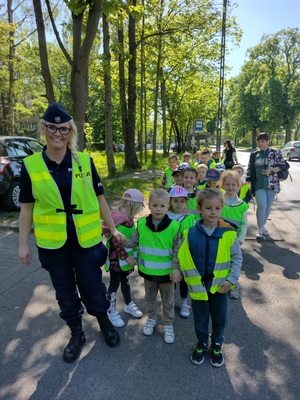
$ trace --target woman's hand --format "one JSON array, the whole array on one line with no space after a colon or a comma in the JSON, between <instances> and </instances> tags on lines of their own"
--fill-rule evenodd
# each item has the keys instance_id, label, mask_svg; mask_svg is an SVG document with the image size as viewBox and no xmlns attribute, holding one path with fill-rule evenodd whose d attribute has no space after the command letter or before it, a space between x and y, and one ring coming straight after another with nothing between
<instances>
[{"instance_id":1,"label":"woman's hand","mask_svg":"<svg viewBox=\"0 0 300 400\"><path fill-rule=\"evenodd\" d=\"M32 257L30 249L28 245L20 245L19 248L18 255L20 259L24 265L28 265L31 264L32 260Z\"/></svg>"}]
</instances>

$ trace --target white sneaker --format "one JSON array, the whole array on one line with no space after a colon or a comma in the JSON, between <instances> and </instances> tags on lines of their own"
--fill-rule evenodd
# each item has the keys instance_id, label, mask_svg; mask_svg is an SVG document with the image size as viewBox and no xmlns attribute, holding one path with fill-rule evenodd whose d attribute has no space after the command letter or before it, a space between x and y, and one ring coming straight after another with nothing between
<instances>
[{"instance_id":1,"label":"white sneaker","mask_svg":"<svg viewBox=\"0 0 300 400\"><path fill-rule=\"evenodd\" d=\"M263 236L263 228L259 228L257 231L256 236L258 238L262 238Z\"/></svg>"},{"instance_id":2,"label":"white sneaker","mask_svg":"<svg viewBox=\"0 0 300 400\"><path fill-rule=\"evenodd\" d=\"M144 335L149 336L153 334L154 329L156 325L156 321L152 319L150 319L148 318L146 322L145 326L143 330Z\"/></svg>"},{"instance_id":3,"label":"white sneaker","mask_svg":"<svg viewBox=\"0 0 300 400\"><path fill-rule=\"evenodd\" d=\"M170 344L174 342L175 337L174 332L172 324L171 326L165 326L164 329L164 342Z\"/></svg>"},{"instance_id":4,"label":"white sneaker","mask_svg":"<svg viewBox=\"0 0 300 400\"><path fill-rule=\"evenodd\" d=\"M262 232L263 234L264 235L269 236L269 231L264 227Z\"/></svg>"},{"instance_id":5,"label":"white sneaker","mask_svg":"<svg viewBox=\"0 0 300 400\"><path fill-rule=\"evenodd\" d=\"M124 326L125 324L117 310L112 310L107 312L108 317L113 326L119 328Z\"/></svg>"},{"instance_id":6,"label":"white sneaker","mask_svg":"<svg viewBox=\"0 0 300 400\"><path fill-rule=\"evenodd\" d=\"M132 300L128 305L124 304L124 312L125 312L132 315L132 316L136 318L140 318L144 315L143 314Z\"/></svg>"},{"instance_id":7,"label":"white sneaker","mask_svg":"<svg viewBox=\"0 0 300 400\"><path fill-rule=\"evenodd\" d=\"M189 311L190 306L185 302L182 302L180 308L180 316L185 319L187 319L190 315L190 309Z\"/></svg>"}]
</instances>

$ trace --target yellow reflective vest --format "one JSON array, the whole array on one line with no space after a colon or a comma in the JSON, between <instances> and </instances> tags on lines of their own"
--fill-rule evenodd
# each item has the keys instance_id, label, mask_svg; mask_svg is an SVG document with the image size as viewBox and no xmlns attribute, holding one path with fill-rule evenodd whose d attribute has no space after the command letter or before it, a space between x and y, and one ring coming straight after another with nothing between
<instances>
[{"instance_id":1,"label":"yellow reflective vest","mask_svg":"<svg viewBox=\"0 0 300 400\"><path fill-rule=\"evenodd\" d=\"M188 286L190 297L195 300L201 300L208 301L208 296L205 285L202 282L202 277L195 266L194 261L190 252L188 234L190 230L184 231L184 240L178 253L178 257L181 269L185 280ZM212 280L212 284L209 291L213 294L217 292L220 287L219 285L226 279L230 272L230 250L236 238L236 231L230 229L224 232L222 237L220 238L213 272L214 276Z\"/></svg>"},{"instance_id":2,"label":"yellow reflective vest","mask_svg":"<svg viewBox=\"0 0 300 400\"><path fill-rule=\"evenodd\" d=\"M180 224L176 221L173 220L167 228L159 232L153 232L150 228L146 226L146 218L142 218L138 220L139 247L138 248L138 267L141 272L148 275L159 276L168 275L172 273L173 249L173 245L174 239L180 228Z\"/></svg>"},{"instance_id":3,"label":"yellow reflective vest","mask_svg":"<svg viewBox=\"0 0 300 400\"><path fill-rule=\"evenodd\" d=\"M67 239L67 234L66 213L56 211L64 209L62 198L58 188L48 169L41 153L37 153L23 159L32 183L32 189L35 200L33 211L33 217L34 229L37 245L42 248L55 249L62 247L65 243ZM102 238L102 232L99 203L94 190L92 179L90 159L89 155L78 152L77 155L82 168L81 172L76 162L72 157L72 181L71 204L76 206L76 210L82 210L82 214L72 214L80 247L86 248L91 247L101 242ZM87 179L83 179L83 173Z\"/></svg>"}]
</instances>

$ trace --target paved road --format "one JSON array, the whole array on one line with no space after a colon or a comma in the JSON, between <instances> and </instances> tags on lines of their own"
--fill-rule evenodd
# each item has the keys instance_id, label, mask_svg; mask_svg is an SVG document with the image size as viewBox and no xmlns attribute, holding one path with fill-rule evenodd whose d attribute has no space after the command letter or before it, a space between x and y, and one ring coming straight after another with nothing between
<instances>
[{"instance_id":1,"label":"paved road","mask_svg":"<svg viewBox=\"0 0 300 400\"><path fill-rule=\"evenodd\" d=\"M33 263L30 267L21 266L16 255L18 233L8 230L0 230L0 252L1 256L0 279L0 338L1 369L0 376L0 400L52 400L56 399L71 400L83 399L90 400L119 400L123 399L142 400L197 400L201 399L210 400L298 400L300 389L299 299L300 249L295 237L299 238L298 232L292 232L287 237L283 225L274 217L281 201L275 205L268 225L271 235L270 239L257 241L255 237L255 218L253 206L249 209L249 228L246 242L243 247L244 259L241 277L241 299L230 301L230 317L224 346L225 366L219 369L212 368L207 358L201 366L194 366L189 359L195 343L192 318L185 320L179 319L177 306L174 325L176 336L174 344L168 345L163 342L161 319L152 337L143 337L142 330L146 317L139 320L134 320L125 315L126 326L119 329L121 336L121 345L115 349L108 348L104 343L95 319L85 314L84 325L88 340L78 361L70 365L63 362L61 354L69 335L67 329L59 318L56 302L48 274L40 268L32 237ZM143 311L145 308L143 282L135 272L132 285L134 298ZM180 298L176 292L176 305ZM123 302L119 299L120 311Z\"/></svg>"}]
</instances>

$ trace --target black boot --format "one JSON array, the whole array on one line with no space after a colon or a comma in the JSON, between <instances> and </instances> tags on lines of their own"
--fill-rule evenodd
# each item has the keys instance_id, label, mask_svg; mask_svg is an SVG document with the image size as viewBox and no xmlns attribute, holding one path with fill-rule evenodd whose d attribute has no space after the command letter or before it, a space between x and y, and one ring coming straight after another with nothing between
<instances>
[{"instance_id":1,"label":"black boot","mask_svg":"<svg viewBox=\"0 0 300 400\"><path fill-rule=\"evenodd\" d=\"M112 347L116 347L118 345L120 341L120 337L117 331L110 321L107 315L107 313L104 313L97 317L98 323L99 321L100 328L104 336L106 342L108 346Z\"/></svg>"},{"instance_id":2,"label":"black boot","mask_svg":"<svg viewBox=\"0 0 300 400\"><path fill-rule=\"evenodd\" d=\"M71 338L69 342L65 348L64 347L63 358L65 362L70 363L74 362L79 356L86 340L84 332L82 329L82 325L81 318L80 320L76 320L68 323L66 324L70 327L71 333Z\"/></svg>"}]
</instances>

